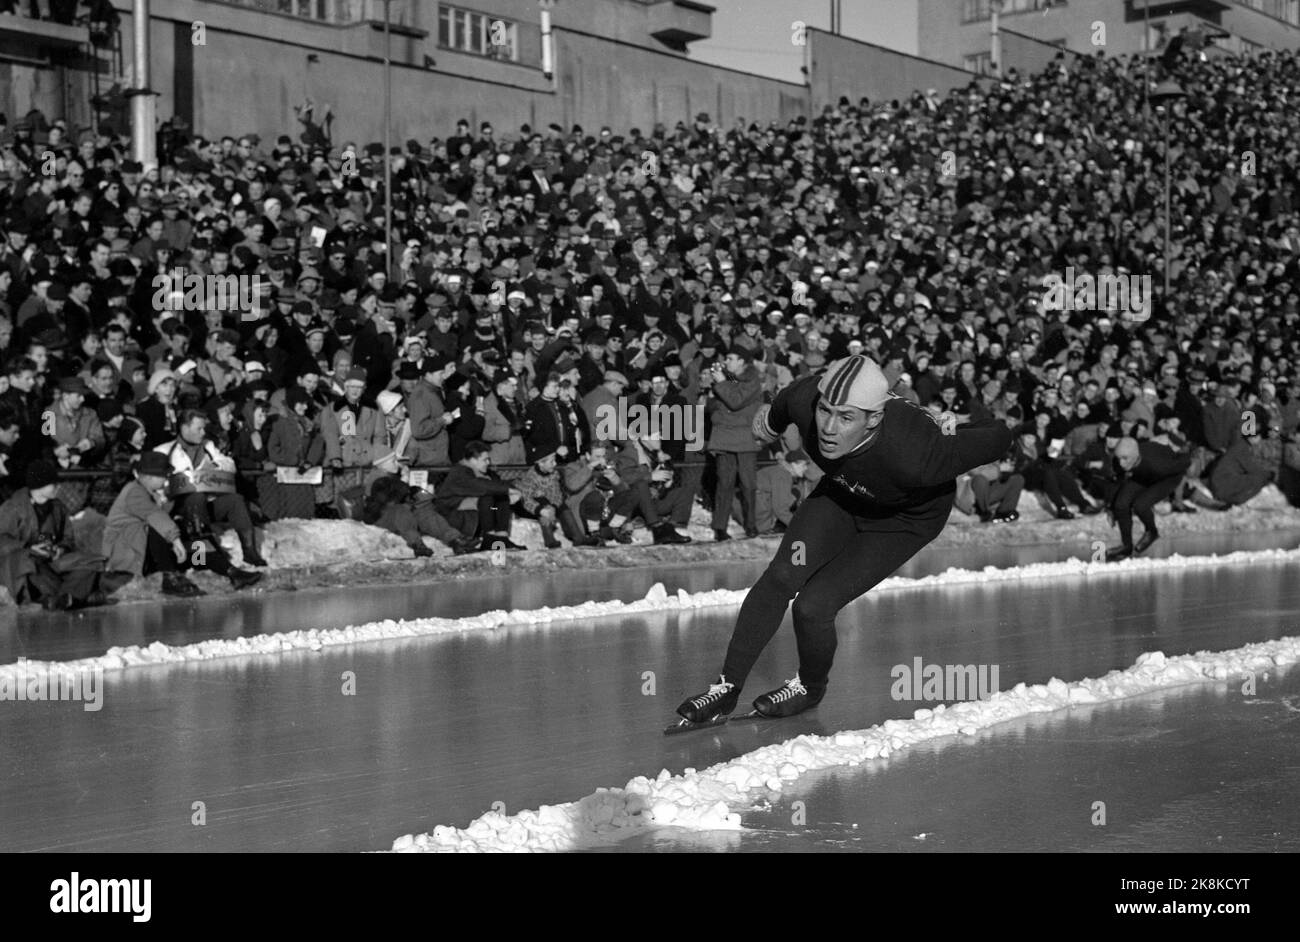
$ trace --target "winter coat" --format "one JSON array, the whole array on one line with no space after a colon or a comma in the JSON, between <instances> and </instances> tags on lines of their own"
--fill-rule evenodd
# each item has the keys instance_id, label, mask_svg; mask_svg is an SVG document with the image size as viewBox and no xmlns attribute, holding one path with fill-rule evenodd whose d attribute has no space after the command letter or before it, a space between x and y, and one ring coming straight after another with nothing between
<instances>
[{"instance_id":1,"label":"winter coat","mask_svg":"<svg viewBox=\"0 0 1300 942\"><path fill-rule=\"evenodd\" d=\"M550 506L558 509L564 503L561 482L561 475L558 470L548 475L542 473L534 467L514 481L514 486L522 495L520 504L526 512L535 516L543 506Z\"/></svg>"},{"instance_id":2,"label":"winter coat","mask_svg":"<svg viewBox=\"0 0 1300 942\"><path fill-rule=\"evenodd\" d=\"M712 427L708 442L708 451L713 452L755 453L760 449L752 431L753 418L762 402L762 381L760 371L751 363L736 380L728 380L714 385L714 393L709 402L712 418Z\"/></svg>"},{"instance_id":3,"label":"winter coat","mask_svg":"<svg viewBox=\"0 0 1300 942\"><path fill-rule=\"evenodd\" d=\"M520 433L524 424L516 417L510 404L502 404L494 392L485 397L484 406L484 427L481 439L491 446L491 458L493 463L499 465L521 465L526 463L526 453L523 439Z\"/></svg>"},{"instance_id":4,"label":"winter coat","mask_svg":"<svg viewBox=\"0 0 1300 942\"><path fill-rule=\"evenodd\" d=\"M324 441L312 420L295 413L275 420L271 426L266 448L268 458L278 466L294 468L305 465L311 467L319 465L324 457Z\"/></svg>"},{"instance_id":5,"label":"winter coat","mask_svg":"<svg viewBox=\"0 0 1300 942\"><path fill-rule=\"evenodd\" d=\"M321 412L322 433L325 443L325 456L327 463L339 458L345 468L369 467L385 453L386 433L383 420L376 409L359 404L355 407L357 413L355 435L342 436L340 417L340 403L336 403Z\"/></svg>"},{"instance_id":6,"label":"winter coat","mask_svg":"<svg viewBox=\"0 0 1300 942\"><path fill-rule=\"evenodd\" d=\"M182 473L194 470L194 465L185 447L187 443L178 438L154 448L153 451L166 455L168 458L174 473ZM205 439L202 446L204 455L220 470L234 472L236 468L234 460L224 454L211 439Z\"/></svg>"},{"instance_id":7,"label":"winter coat","mask_svg":"<svg viewBox=\"0 0 1300 942\"><path fill-rule=\"evenodd\" d=\"M462 463L454 466L437 488L435 496L435 509L444 516L458 509L460 502L467 498L478 498L485 495L507 496L510 486L505 482L493 477L477 475L468 465Z\"/></svg>"},{"instance_id":8,"label":"winter coat","mask_svg":"<svg viewBox=\"0 0 1300 942\"><path fill-rule=\"evenodd\" d=\"M617 431L614 427L618 414L618 398L602 383L581 398L581 407L587 418L588 426L587 433L588 441L602 440L597 430L603 428L607 433L603 440L614 440Z\"/></svg>"},{"instance_id":9,"label":"winter coat","mask_svg":"<svg viewBox=\"0 0 1300 942\"><path fill-rule=\"evenodd\" d=\"M583 443L587 441L587 423L577 403L567 403L561 399L547 400L541 395L528 404L526 447L528 461L535 461L538 457L555 452L562 445L568 446L568 454L560 460L569 460L581 451Z\"/></svg>"},{"instance_id":10,"label":"winter coat","mask_svg":"<svg viewBox=\"0 0 1300 942\"><path fill-rule=\"evenodd\" d=\"M147 528L151 527L169 544L180 537L180 530L169 514L170 502L161 502L136 479L123 488L109 510L103 536L102 553L109 558L105 567L109 572L129 572L136 576L141 576L147 554Z\"/></svg>"},{"instance_id":11,"label":"winter coat","mask_svg":"<svg viewBox=\"0 0 1300 942\"><path fill-rule=\"evenodd\" d=\"M155 397L149 397L137 406L137 416L146 429L146 448L153 448L176 437L177 431L178 412L173 402L170 415L165 405Z\"/></svg>"},{"instance_id":12,"label":"winter coat","mask_svg":"<svg viewBox=\"0 0 1300 942\"><path fill-rule=\"evenodd\" d=\"M436 387L422 380L417 382L406 398L406 405L411 425L413 441L410 450L413 464L418 467L446 467L449 463L449 435L447 429L446 409L441 391Z\"/></svg>"},{"instance_id":13,"label":"winter coat","mask_svg":"<svg viewBox=\"0 0 1300 942\"><path fill-rule=\"evenodd\" d=\"M1259 461L1244 439L1238 438L1212 468L1209 481L1212 492L1216 498L1232 505L1242 504L1254 497L1269 481L1269 472Z\"/></svg>"},{"instance_id":14,"label":"winter coat","mask_svg":"<svg viewBox=\"0 0 1300 942\"><path fill-rule=\"evenodd\" d=\"M89 451L81 455L80 466L85 467L97 465L105 452L106 440L98 415L92 410L83 406L70 416L62 408L54 407L49 410L54 419L54 431L52 437L54 446L66 445L71 448L73 454L78 454L75 445L83 439L88 439L92 446Z\"/></svg>"},{"instance_id":15,"label":"winter coat","mask_svg":"<svg viewBox=\"0 0 1300 942\"><path fill-rule=\"evenodd\" d=\"M39 524L29 489L24 487L17 490L0 508L0 583L15 600L24 586L27 576L36 571L36 561L28 549L35 544L46 540L71 552L75 547L67 510L57 498L50 501L51 509L43 524Z\"/></svg>"},{"instance_id":16,"label":"winter coat","mask_svg":"<svg viewBox=\"0 0 1300 942\"><path fill-rule=\"evenodd\" d=\"M1206 444L1212 451L1225 452L1236 442L1241 440L1240 430L1242 409L1235 399L1227 398L1221 406L1212 401L1204 406L1203 415L1203 430Z\"/></svg>"}]
</instances>

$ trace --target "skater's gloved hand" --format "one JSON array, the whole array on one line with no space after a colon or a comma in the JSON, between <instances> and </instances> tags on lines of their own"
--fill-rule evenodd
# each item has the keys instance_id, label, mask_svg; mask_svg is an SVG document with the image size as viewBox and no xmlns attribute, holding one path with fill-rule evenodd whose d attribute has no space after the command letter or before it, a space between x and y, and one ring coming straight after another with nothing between
<instances>
[{"instance_id":1,"label":"skater's gloved hand","mask_svg":"<svg viewBox=\"0 0 1300 942\"><path fill-rule=\"evenodd\" d=\"M171 547L178 563L182 563L186 560L187 554L186 547L179 538L172 541Z\"/></svg>"},{"instance_id":2,"label":"skater's gloved hand","mask_svg":"<svg viewBox=\"0 0 1300 942\"><path fill-rule=\"evenodd\" d=\"M752 424L752 433L759 442L766 444L774 443L779 439L779 435L773 434L768 423L768 415L771 409L771 404L762 404L756 412Z\"/></svg>"},{"instance_id":3,"label":"skater's gloved hand","mask_svg":"<svg viewBox=\"0 0 1300 942\"><path fill-rule=\"evenodd\" d=\"M938 417L937 422L941 432L944 436L950 436L955 435L957 429L958 421L957 417L952 411L945 411Z\"/></svg>"}]
</instances>

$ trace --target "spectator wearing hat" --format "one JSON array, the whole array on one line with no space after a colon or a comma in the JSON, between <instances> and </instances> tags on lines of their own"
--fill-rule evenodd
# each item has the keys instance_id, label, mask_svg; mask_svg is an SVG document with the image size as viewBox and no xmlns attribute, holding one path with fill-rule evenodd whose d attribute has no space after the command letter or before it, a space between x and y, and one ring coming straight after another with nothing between
<instances>
[{"instance_id":1,"label":"spectator wearing hat","mask_svg":"<svg viewBox=\"0 0 1300 942\"><path fill-rule=\"evenodd\" d=\"M534 462L539 454L555 454L560 462L567 463L577 458L587 440L589 425L575 399L561 397L561 386L564 381L559 374L554 372L546 375L539 383L539 395L528 404L526 412L526 448L529 461Z\"/></svg>"},{"instance_id":2,"label":"spectator wearing hat","mask_svg":"<svg viewBox=\"0 0 1300 942\"><path fill-rule=\"evenodd\" d=\"M426 356L422 368L413 363L404 363L398 368L397 376L410 420L412 437L410 455L412 464L418 468L445 467L450 463L448 425L459 417L459 413L448 413L442 390L442 383L455 369L455 363L440 356Z\"/></svg>"},{"instance_id":3,"label":"spectator wearing hat","mask_svg":"<svg viewBox=\"0 0 1300 942\"><path fill-rule=\"evenodd\" d=\"M1223 456L1241 437L1242 407L1237 397L1240 390L1240 382L1233 376L1220 381L1215 388L1211 401L1205 404L1203 412L1203 433L1206 446L1216 456Z\"/></svg>"},{"instance_id":4,"label":"spectator wearing hat","mask_svg":"<svg viewBox=\"0 0 1300 942\"><path fill-rule=\"evenodd\" d=\"M810 464L807 454L801 449L794 449L780 455L776 463L759 469L756 476L756 504L755 521L761 537L784 533L790 522L796 509L808 494L807 472ZM743 508L738 497L733 501L733 520L743 524Z\"/></svg>"},{"instance_id":5,"label":"spectator wearing hat","mask_svg":"<svg viewBox=\"0 0 1300 942\"><path fill-rule=\"evenodd\" d=\"M662 429L673 429L673 422L684 421L670 418L676 416L685 417L688 403L672 386L662 361L646 371L650 379L650 390L635 397L633 404L649 415L656 415L660 417L656 427ZM682 429L682 434L665 439L662 444L663 449L674 463L680 464L686 460L686 429ZM704 434L701 427L699 433Z\"/></svg>"},{"instance_id":6,"label":"spectator wearing hat","mask_svg":"<svg viewBox=\"0 0 1300 942\"><path fill-rule=\"evenodd\" d=\"M108 512L102 539L102 552L107 557L105 583L119 586L133 579L159 572L163 574L162 590L164 594L181 597L193 597L205 594L179 570L190 557L192 549L183 542L180 529L171 516L172 503L165 494L172 467L164 454L150 451L142 454L134 465L131 479L121 488Z\"/></svg>"},{"instance_id":7,"label":"spectator wearing hat","mask_svg":"<svg viewBox=\"0 0 1300 942\"><path fill-rule=\"evenodd\" d=\"M713 363L711 393L707 407L713 421L707 447L715 462L716 484L712 525L716 542L728 540L727 527L738 480L746 536L755 536L758 532L755 515L757 462L758 444L751 431L754 417L762 403L762 380L749 352L743 349L728 351L723 363Z\"/></svg>"},{"instance_id":8,"label":"spectator wearing hat","mask_svg":"<svg viewBox=\"0 0 1300 942\"><path fill-rule=\"evenodd\" d=\"M241 589L260 581L260 575L235 567L211 529L214 522L226 523L235 530L242 548L245 562L257 566L267 565L256 548L255 529L244 498L238 493L189 490L175 496L174 513L179 519L184 539L193 547L204 547L195 565L203 565L228 578L236 589ZM152 450L167 457L173 480L180 487L183 481L193 487L193 472L202 467L210 467L233 474L237 471L234 459L220 451L208 434L209 415L197 410L186 410L180 416L178 436Z\"/></svg>"},{"instance_id":9,"label":"spectator wearing hat","mask_svg":"<svg viewBox=\"0 0 1300 942\"><path fill-rule=\"evenodd\" d=\"M158 369L149 379L147 386L147 397L136 406L137 416L144 425L146 432L146 447L150 449L175 438L178 431L180 380L173 369Z\"/></svg>"},{"instance_id":10,"label":"spectator wearing hat","mask_svg":"<svg viewBox=\"0 0 1300 942\"><path fill-rule=\"evenodd\" d=\"M88 504L96 512L106 515L123 486L132 480L132 472L135 462L145 451L146 434L143 424L136 418L119 413L120 423L116 428L105 428L105 433L111 440L104 466L108 473L95 479L91 484ZM101 404L99 415L102 423L105 417L104 407L118 407L116 403L110 400Z\"/></svg>"},{"instance_id":11,"label":"spectator wearing hat","mask_svg":"<svg viewBox=\"0 0 1300 942\"><path fill-rule=\"evenodd\" d=\"M618 429L613 435L601 436L598 431L607 422L602 422L603 417L617 417L620 413L618 406L619 400L625 393L629 384L626 375L619 371L610 369L605 372L599 385L587 393L581 400L582 411L588 421L587 438L589 442L604 440L618 441L624 437L624 430Z\"/></svg>"},{"instance_id":12,"label":"spectator wearing hat","mask_svg":"<svg viewBox=\"0 0 1300 942\"><path fill-rule=\"evenodd\" d=\"M315 415L316 409L310 394L302 385L296 385L283 392L284 413L271 424L267 444L267 455L276 468L290 469L304 475L309 469L323 466L325 455L325 442ZM315 514L315 492L312 485L281 483L277 481L271 498L262 503L262 510L270 520L292 518L311 519Z\"/></svg>"},{"instance_id":13,"label":"spectator wearing hat","mask_svg":"<svg viewBox=\"0 0 1300 942\"><path fill-rule=\"evenodd\" d=\"M46 413L43 424L49 440L47 445L55 461L63 468L92 468L98 466L107 449L107 443L101 423L96 413L84 405L88 387L80 376L61 379L58 384L59 399ZM81 510L80 503L72 512Z\"/></svg>"},{"instance_id":14,"label":"spectator wearing hat","mask_svg":"<svg viewBox=\"0 0 1300 942\"><path fill-rule=\"evenodd\" d=\"M525 549L509 539L512 515L511 506L522 498L522 494L492 473L491 446L480 440L466 445L464 457L451 470L438 488L433 506L455 529L478 540L480 550L505 549Z\"/></svg>"},{"instance_id":15,"label":"spectator wearing hat","mask_svg":"<svg viewBox=\"0 0 1300 942\"><path fill-rule=\"evenodd\" d=\"M585 533L572 508L566 501L558 461L559 457L555 451L539 451L533 454L533 463L528 471L514 482L514 486L521 496L514 506L520 516L538 520L546 549L555 549L561 547L555 533L557 522L564 535L574 546L600 546L602 541Z\"/></svg>"},{"instance_id":16,"label":"spectator wearing hat","mask_svg":"<svg viewBox=\"0 0 1300 942\"><path fill-rule=\"evenodd\" d=\"M49 609L64 610L79 606L104 604L105 597L99 586L104 560L99 556L76 549L68 511L55 495L58 488L56 465L38 459L27 467L23 486L0 506L0 585L7 590L16 603L39 602Z\"/></svg>"},{"instance_id":17,"label":"spectator wearing hat","mask_svg":"<svg viewBox=\"0 0 1300 942\"><path fill-rule=\"evenodd\" d=\"M334 486L338 491L364 486L366 478L375 461L385 455L386 431L382 417L377 410L361 402L368 386L366 370L355 365L348 373L344 385L344 395L321 412L321 428L325 443L325 459L335 472L333 476Z\"/></svg>"},{"instance_id":18,"label":"spectator wearing hat","mask_svg":"<svg viewBox=\"0 0 1300 942\"><path fill-rule=\"evenodd\" d=\"M374 463L376 471L369 476L368 483L380 474L399 474L412 463L412 448L413 442L410 423L402 393L386 390L377 395L376 403L384 421L384 445Z\"/></svg>"},{"instance_id":19,"label":"spectator wearing hat","mask_svg":"<svg viewBox=\"0 0 1300 942\"><path fill-rule=\"evenodd\" d=\"M395 321L394 308L390 302L381 302L375 306L368 322L358 330L352 348L353 365L365 370L368 376L367 394L372 397L389 386L392 375L392 365L396 357Z\"/></svg>"},{"instance_id":20,"label":"spectator wearing hat","mask_svg":"<svg viewBox=\"0 0 1300 942\"><path fill-rule=\"evenodd\" d=\"M492 463L496 465L521 465L526 463L526 453L524 433L528 431L527 418L517 411L518 382L515 377L503 373L496 377L491 393L484 397L482 412L484 423L482 440L490 446ZM558 376L555 384L558 391Z\"/></svg>"},{"instance_id":21,"label":"spectator wearing hat","mask_svg":"<svg viewBox=\"0 0 1300 942\"><path fill-rule=\"evenodd\" d=\"M584 353L578 362L579 376L578 391L581 396L585 396L602 383L606 366L604 361L609 334L599 328L592 328L583 335Z\"/></svg>"}]
</instances>

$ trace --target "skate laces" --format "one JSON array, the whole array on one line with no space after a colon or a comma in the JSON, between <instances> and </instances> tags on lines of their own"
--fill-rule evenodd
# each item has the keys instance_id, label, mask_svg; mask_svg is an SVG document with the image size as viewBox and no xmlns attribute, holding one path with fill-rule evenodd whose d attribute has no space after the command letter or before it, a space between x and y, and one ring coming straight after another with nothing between
<instances>
[{"instance_id":1,"label":"skate laces","mask_svg":"<svg viewBox=\"0 0 1300 942\"><path fill-rule=\"evenodd\" d=\"M781 703L792 698L797 695L806 695L809 693L802 683L798 675L793 678L786 681L785 685L773 694L771 698L773 703Z\"/></svg>"},{"instance_id":2,"label":"skate laces","mask_svg":"<svg viewBox=\"0 0 1300 942\"><path fill-rule=\"evenodd\" d=\"M734 684L725 681L725 678L719 678L720 682L710 685L708 692L691 700L691 703L694 708L699 709L712 703L724 696L734 688Z\"/></svg>"}]
</instances>

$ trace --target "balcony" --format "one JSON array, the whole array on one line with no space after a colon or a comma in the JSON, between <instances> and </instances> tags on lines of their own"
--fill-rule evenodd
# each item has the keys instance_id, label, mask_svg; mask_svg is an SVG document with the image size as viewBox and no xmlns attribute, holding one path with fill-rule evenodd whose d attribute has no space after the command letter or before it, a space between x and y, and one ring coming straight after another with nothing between
<instances>
[{"instance_id":1,"label":"balcony","mask_svg":"<svg viewBox=\"0 0 1300 942\"><path fill-rule=\"evenodd\" d=\"M52 55L58 54L77 53L89 40L87 27L57 23L49 20L34 19L23 15L0 14L0 61L22 63L30 65L43 66L50 64ZM25 3L20 7L26 9Z\"/></svg>"},{"instance_id":2,"label":"balcony","mask_svg":"<svg viewBox=\"0 0 1300 942\"><path fill-rule=\"evenodd\" d=\"M1152 15L1179 12L1196 13L1209 16L1215 16L1233 7L1231 0L1129 0L1131 11L1144 16L1149 6Z\"/></svg>"},{"instance_id":3,"label":"balcony","mask_svg":"<svg viewBox=\"0 0 1300 942\"><path fill-rule=\"evenodd\" d=\"M685 52L689 42L710 38L711 34L711 16L716 8L690 0L660 0L647 5L647 28L651 36L678 52Z\"/></svg>"}]
</instances>

